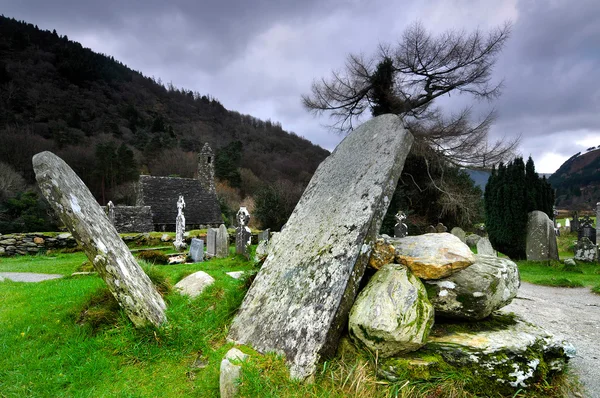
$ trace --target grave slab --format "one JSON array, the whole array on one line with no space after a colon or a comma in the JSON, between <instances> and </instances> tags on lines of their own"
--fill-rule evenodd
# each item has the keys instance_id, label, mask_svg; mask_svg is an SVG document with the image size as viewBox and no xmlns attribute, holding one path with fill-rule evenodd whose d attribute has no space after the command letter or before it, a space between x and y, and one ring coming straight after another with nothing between
<instances>
[{"instance_id":1,"label":"grave slab","mask_svg":"<svg viewBox=\"0 0 600 398\"><path fill-rule=\"evenodd\" d=\"M375 240L414 138L401 125L400 119L393 115L382 115L367 122L348 135L318 168L274 245L245 298L230 328L229 339L241 344L247 344L262 352L274 351L286 356L292 377L302 379L313 374L320 359L334 354L370 255L370 243Z\"/></svg>"}]
</instances>

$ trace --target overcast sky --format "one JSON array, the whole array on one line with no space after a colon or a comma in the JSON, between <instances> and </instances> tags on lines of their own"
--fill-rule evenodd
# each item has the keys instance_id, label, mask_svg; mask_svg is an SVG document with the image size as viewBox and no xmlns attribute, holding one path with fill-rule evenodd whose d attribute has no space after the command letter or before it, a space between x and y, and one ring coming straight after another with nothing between
<instances>
[{"instance_id":1,"label":"overcast sky","mask_svg":"<svg viewBox=\"0 0 600 398\"><path fill-rule=\"evenodd\" d=\"M229 109L282 123L284 129L292 131L332 151L341 138L324 127L330 122L326 115L316 118L302 108L300 96L309 92L312 81L342 67L348 53L374 54L380 42L394 43L408 25L418 20L430 31L488 29L510 20L513 24L512 34L493 71L497 81L504 79L503 95L492 104L499 116L492 130L492 140L499 137L522 135L520 154L533 157L538 172L552 173L570 156L589 147L600 145L600 0L422 0L418 1L338 0L281 0L277 1L229 0L214 1L174 0L169 1L75 0L0 0L0 12L7 16L33 23L44 29L54 30L96 51L111 55L135 70L181 87L216 97ZM455 96L443 101L451 107L469 99Z\"/></svg>"}]
</instances>

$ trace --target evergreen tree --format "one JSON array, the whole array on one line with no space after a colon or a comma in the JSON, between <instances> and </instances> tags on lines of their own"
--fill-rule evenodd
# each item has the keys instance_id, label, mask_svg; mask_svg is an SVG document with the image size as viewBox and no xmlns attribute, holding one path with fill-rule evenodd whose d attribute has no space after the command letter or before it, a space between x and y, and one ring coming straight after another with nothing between
<instances>
[{"instance_id":1,"label":"evergreen tree","mask_svg":"<svg viewBox=\"0 0 600 398\"><path fill-rule=\"evenodd\" d=\"M525 252L527 227L527 214L534 210L540 210L552 217L552 208L554 197L551 187L544 178L540 180L530 157L525 165L522 158L517 158L505 166L501 163L497 170L493 169L485 190L484 199L486 218L486 227L491 243L496 249L514 259L520 259L525 258Z\"/></svg>"}]
</instances>

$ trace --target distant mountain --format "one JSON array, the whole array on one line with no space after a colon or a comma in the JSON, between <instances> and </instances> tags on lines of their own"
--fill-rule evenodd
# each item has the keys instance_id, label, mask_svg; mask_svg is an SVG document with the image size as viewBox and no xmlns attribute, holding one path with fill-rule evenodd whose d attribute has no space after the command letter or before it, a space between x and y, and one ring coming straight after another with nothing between
<instances>
[{"instance_id":1,"label":"distant mountain","mask_svg":"<svg viewBox=\"0 0 600 398\"><path fill-rule=\"evenodd\" d=\"M571 210L591 210L595 209L596 203L600 201L600 148L591 147L584 153L580 152L574 155L562 164L559 169L548 178L548 180L556 191L556 207Z\"/></svg>"},{"instance_id":2,"label":"distant mountain","mask_svg":"<svg viewBox=\"0 0 600 398\"><path fill-rule=\"evenodd\" d=\"M484 170L480 170L464 169L464 170L474 182L476 186L477 186L483 191L485 191L485 186L492 172Z\"/></svg>"},{"instance_id":3,"label":"distant mountain","mask_svg":"<svg viewBox=\"0 0 600 398\"><path fill-rule=\"evenodd\" d=\"M51 150L64 159L78 174L101 202L119 197L125 202L129 199L120 188L128 181L135 181L138 174L193 176L196 169L196 154L207 141L216 153L217 175L241 191L242 197L253 194L265 183L284 183L301 189L309 180L317 167L329 152L303 138L284 130L278 122L265 121L227 109L213 96L171 86L143 75L109 56L97 53L57 33L43 30L31 24L0 16L0 155L0 162L8 163L31 184L34 180L31 164L32 155L43 150Z\"/></svg>"}]
</instances>

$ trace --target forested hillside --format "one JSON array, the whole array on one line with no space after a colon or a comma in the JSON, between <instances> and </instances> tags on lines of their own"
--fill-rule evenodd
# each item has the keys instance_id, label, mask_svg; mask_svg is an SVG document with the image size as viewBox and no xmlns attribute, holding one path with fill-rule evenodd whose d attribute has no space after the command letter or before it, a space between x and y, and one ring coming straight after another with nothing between
<instances>
[{"instance_id":1,"label":"forested hillside","mask_svg":"<svg viewBox=\"0 0 600 398\"><path fill-rule=\"evenodd\" d=\"M556 204L558 208L565 208L571 210L594 210L597 202L600 202L600 148L591 147L584 153L579 152L564 162L556 172L550 176L548 180L556 191Z\"/></svg>"},{"instance_id":2,"label":"forested hillside","mask_svg":"<svg viewBox=\"0 0 600 398\"><path fill-rule=\"evenodd\" d=\"M25 185L35 183L30 160L32 155L43 150L51 150L64 159L86 183L101 204L110 201L127 204L133 200L132 183L140 173L192 177L196 169L195 154L207 141L216 153L216 170L222 202L228 202L230 206L247 196L254 196L268 188L298 195L328 152L305 139L283 130L280 123L262 120L227 109L214 97L165 84L131 69L111 57L96 53L56 32L40 30L36 26L0 16L0 158L2 178L13 183L0 183L0 200L17 197ZM5 207L0 217L11 218Z\"/></svg>"}]
</instances>

